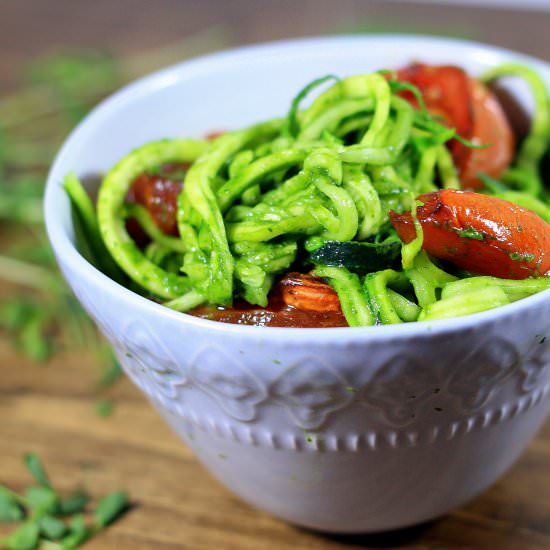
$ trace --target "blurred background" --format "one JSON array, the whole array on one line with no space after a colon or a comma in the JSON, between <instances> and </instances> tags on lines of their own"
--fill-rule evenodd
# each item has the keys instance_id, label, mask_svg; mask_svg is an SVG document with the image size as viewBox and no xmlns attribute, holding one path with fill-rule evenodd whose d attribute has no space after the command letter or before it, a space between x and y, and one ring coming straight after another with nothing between
<instances>
[{"instance_id":1,"label":"blurred background","mask_svg":"<svg viewBox=\"0 0 550 550\"><path fill-rule=\"evenodd\" d=\"M124 56L172 45L176 47L171 61L199 51L206 51L253 42L329 33L360 32L414 32L449 35L483 41L519 50L546 58L550 55L547 30L550 22L550 2L546 0L442 0L438 1L332 0L159 0L152 2L141 0L96 0L92 2L76 2L72 0L0 0L0 85L4 91L14 88L22 75L26 64L39 56L64 49L85 48L107 50L117 56Z\"/></svg>"},{"instance_id":2,"label":"blurred background","mask_svg":"<svg viewBox=\"0 0 550 550\"><path fill-rule=\"evenodd\" d=\"M213 482L125 379L104 344L59 279L42 227L41 196L48 167L62 140L94 104L123 84L153 70L204 53L256 42L326 34L404 32L450 36L495 44L550 60L550 0L446 0L437 1L345 0L109 0L0 0L0 420L0 482L19 490L27 483L20 459L29 449L40 453L63 488L84 480L100 493L116 485L129 486L137 510L90 547L107 549L172 548L283 548L289 535L295 548L321 548L320 538L310 533L298 532L250 509ZM423 542L414 548L550 548L550 527L539 506L549 491L539 481L549 473L545 450L550 447L550 429L548 425L525 457L505 480L473 503L433 526L389 540L362 539L354 545L378 544L396 548L419 537ZM349 544L338 539L325 539L322 548L344 548ZM174 533L188 538L189 546L174 542ZM239 542L231 547L225 537L237 533ZM192 493L193 498L181 500L181 487ZM521 546L509 533L524 533ZM245 527L247 521L255 524L255 529Z\"/></svg>"}]
</instances>

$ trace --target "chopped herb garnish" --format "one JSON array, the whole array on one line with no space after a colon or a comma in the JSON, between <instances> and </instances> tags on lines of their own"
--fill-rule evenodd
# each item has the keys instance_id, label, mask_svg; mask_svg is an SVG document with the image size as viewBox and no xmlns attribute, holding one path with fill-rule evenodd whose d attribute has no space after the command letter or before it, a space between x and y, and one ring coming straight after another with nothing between
<instances>
[{"instance_id":1,"label":"chopped herb garnish","mask_svg":"<svg viewBox=\"0 0 550 550\"><path fill-rule=\"evenodd\" d=\"M39 516L48 511L54 509L58 501L58 497L55 491L49 487L41 486L29 486L25 492L25 498L28 506L34 514Z\"/></svg>"},{"instance_id":2,"label":"chopped herb garnish","mask_svg":"<svg viewBox=\"0 0 550 550\"><path fill-rule=\"evenodd\" d=\"M38 524L35 522L29 521L22 524L15 530L11 533L4 543L6 548L10 550L33 550L38 547L39 542L40 530Z\"/></svg>"},{"instance_id":3,"label":"chopped herb garnish","mask_svg":"<svg viewBox=\"0 0 550 550\"><path fill-rule=\"evenodd\" d=\"M46 539L54 541L59 540L67 531L67 527L63 521L51 515L43 515L38 521L38 525L41 533Z\"/></svg>"},{"instance_id":4,"label":"chopped herb garnish","mask_svg":"<svg viewBox=\"0 0 550 550\"><path fill-rule=\"evenodd\" d=\"M92 513L93 521L87 521L85 514L89 499L88 493L80 489L65 497L52 487L43 465L37 455L30 453L24 456L25 464L32 475L40 484L29 486L22 495L0 485L0 521L9 522L21 522L4 540L0 539L0 547L10 550L34 550L41 549L62 550L76 548L111 524L125 513L129 506L128 495L122 491L116 491L107 495L101 499Z\"/></svg>"},{"instance_id":5,"label":"chopped herb garnish","mask_svg":"<svg viewBox=\"0 0 550 550\"><path fill-rule=\"evenodd\" d=\"M531 262L535 259L533 254L525 253L521 253L511 252L510 251L509 256L513 261L524 262Z\"/></svg>"},{"instance_id":6,"label":"chopped herb garnish","mask_svg":"<svg viewBox=\"0 0 550 550\"><path fill-rule=\"evenodd\" d=\"M95 410L97 415L104 418L108 417L112 415L114 410L114 405L112 401L106 400L100 400L96 402Z\"/></svg>"},{"instance_id":7,"label":"chopped herb garnish","mask_svg":"<svg viewBox=\"0 0 550 550\"><path fill-rule=\"evenodd\" d=\"M469 239L483 241L486 236L485 234L472 228L468 228L460 230L456 230L456 232L459 236L464 237Z\"/></svg>"},{"instance_id":8,"label":"chopped herb garnish","mask_svg":"<svg viewBox=\"0 0 550 550\"><path fill-rule=\"evenodd\" d=\"M0 487L0 522L9 522L18 521L23 518L23 514L22 510L17 501L12 494L5 491Z\"/></svg>"},{"instance_id":9,"label":"chopped herb garnish","mask_svg":"<svg viewBox=\"0 0 550 550\"><path fill-rule=\"evenodd\" d=\"M27 453L24 457L24 461L27 468L31 474L40 485L44 487L50 487L50 482L43 466L40 459L36 454L32 453Z\"/></svg>"},{"instance_id":10,"label":"chopped herb garnish","mask_svg":"<svg viewBox=\"0 0 550 550\"><path fill-rule=\"evenodd\" d=\"M56 513L61 516L70 516L83 511L90 500L90 496L82 489L78 489L73 493L60 501L56 509Z\"/></svg>"},{"instance_id":11,"label":"chopped herb garnish","mask_svg":"<svg viewBox=\"0 0 550 550\"><path fill-rule=\"evenodd\" d=\"M100 501L94 513L94 520L96 525L102 528L108 526L125 512L129 505L127 494L122 491L118 491L109 494Z\"/></svg>"}]
</instances>

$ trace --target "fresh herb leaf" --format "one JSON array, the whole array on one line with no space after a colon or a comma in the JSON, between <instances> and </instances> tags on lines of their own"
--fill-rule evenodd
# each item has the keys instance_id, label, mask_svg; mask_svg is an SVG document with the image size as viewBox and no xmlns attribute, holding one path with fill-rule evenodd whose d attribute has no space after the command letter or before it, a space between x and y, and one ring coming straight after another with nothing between
<instances>
[{"instance_id":1,"label":"fresh herb leaf","mask_svg":"<svg viewBox=\"0 0 550 550\"><path fill-rule=\"evenodd\" d=\"M63 550L70 550L76 548L85 542L92 533L86 524L84 516L80 514L73 518L69 525L69 533L61 541L61 546Z\"/></svg>"},{"instance_id":2,"label":"fresh herb leaf","mask_svg":"<svg viewBox=\"0 0 550 550\"><path fill-rule=\"evenodd\" d=\"M90 499L89 494L80 488L67 498L60 500L56 511L59 516L71 516L77 513L83 512Z\"/></svg>"},{"instance_id":3,"label":"fresh herb leaf","mask_svg":"<svg viewBox=\"0 0 550 550\"><path fill-rule=\"evenodd\" d=\"M19 521L24 518L23 512L21 508L18 503L12 495L7 492L3 491L0 486L0 521L5 522Z\"/></svg>"},{"instance_id":4,"label":"fresh herb leaf","mask_svg":"<svg viewBox=\"0 0 550 550\"><path fill-rule=\"evenodd\" d=\"M521 253L511 252L510 254L509 252L509 256L513 261L526 262L531 262L533 261L535 257L533 254L527 253Z\"/></svg>"},{"instance_id":5,"label":"fresh herb leaf","mask_svg":"<svg viewBox=\"0 0 550 550\"><path fill-rule=\"evenodd\" d=\"M408 82L395 80L395 77L388 81L392 93L397 93L401 92L406 91L412 94L415 98L422 112L427 112L425 101L421 91L418 87Z\"/></svg>"},{"instance_id":6,"label":"fresh herb leaf","mask_svg":"<svg viewBox=\"0 0 550 550\"><path fill-rule=\"evenodd\" d=\"M491 147L493 143L487 143L483 144L475 143L474 141L464 138L458 134L455 134L454 139L463 145L471 149L480 150L486 149Z\"/></svg>"},{"instance_id":7,"label":"fresh herb leaf","mask_svg":"<svg viewBox=\"0 0 550 550\"><path fill-rule=\"evenodd\" d=\"M24 462L28 470L35 479L41 486L51 488L51 485L48 476L42 463L39 457L34 453L28 453L24 455Z\"/></svg>"},{"instance_id":8,"label":"fresh herb leaf","mask_svg":"<svg viewBox=\"0 0 550 550\"><path fill-rule=\"evenodd\" d=\"M26 501L34 516L40 516L53 510L57 503L58 497L55 491L49 487L41 486L31 486L26 489L25 494Z\"/></svg>"},{"instance_id":9,"label":"fresh herb leaf","mask_svg":"<svg viewBox=\"0 0 550 550\"><path fill-rule=\"evenodd\" d=\"M103 399L96 402L95 407L96 414L101 417L105 418L111 416L114 410L114 405L112 401Z\"/></svg>"},{"instance_id":10,"label":"fresh herb leaf","mask_svg":"<svg viewBox=\"0 0 550 550\"><path fill-rule=\"evenodd\" d=\"M34 522L25 522L14 531L10 535L6 541L6 545L9 550L33 550L37 547L39 540L39 530L38 525Z\"/></svg>"},{"instance_id":11,"label":"fresh herb leaf","mask_svg":"<svg viewBox=\"0 0 550 550\"><path fill-rule=\"evenodd\" d=\"M456 232L460 237L469 238L467 239L477 240L481 241L485 239L485 234L479 231L472 228L465 228L460 230L456 230Z\"/></svg>"},{"instance_id":12,"label":"fresh herb leaf","mask_svg":"<svg viewBox=\"0 0 550 550\"><path fill-rule=\"evenodd\" d=\"M67 532L67 528L64 522L51 515L45 515L38 520L38 524L41 534L48 539L53 540L58 540Z\"/></svg>"},{"instance_id":13,"label":"fresh herb leaf","mask_svg":"<svg viewBox=\"0 0 550 550\"><path fill-rule=\"evenodd\" d=\"M24 521L5 539L0 541L0 547L10 550L23 550L46 549L59 550L76 548L120 517L128 509L128 495L122 491L113 492L102 498L93 514L93 523L87 523L84 515L85 509L90 499L86 492L80 489L65 498L61 498L51 485L41 462L36 455L30 453L25 456L25 463L35 478L43 484L39 486L34 485L27 488L22 496L5 487L0 486L0 521ZM68 525L63 519L70 518Z\"/></svg>"},{"instance_id":14,"label":"fresh herb leaf","mask_svg":"<svg viewBox=\"0 0 550 550\"><path fill-rule=\"evenodd\" d=\"M94 513L94 520L96 525L100 527L106 527L118 518L127 510L129 503L127 493L123 491L116 491L105 496L99 503Z\"/></svg>"}]
</instances>

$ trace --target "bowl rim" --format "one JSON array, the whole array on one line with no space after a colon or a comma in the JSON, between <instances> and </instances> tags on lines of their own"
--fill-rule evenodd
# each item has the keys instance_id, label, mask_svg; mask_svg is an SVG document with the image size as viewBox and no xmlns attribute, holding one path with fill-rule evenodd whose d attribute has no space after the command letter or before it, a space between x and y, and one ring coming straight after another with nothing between
<instances>
[{"instance_id":1,"label":"bowl rim","mask_svg":"<svg viewBox=\"0 0 550 550\"><path fill-rule=\"evenodd\" d=\"M189 72L212 72L212 66L233 61L253 60L260 56L264 61L269 54L279 57L283 54L290 55L296 50L319 49L318 55L322 56L322 46L361 43L382 45L388 42L422 42L427 46L451 45L482 57L502 57L526 63L543 72L546 80L550 80L550 64L541 59L508 49L470 40L418 34L389 33L373 35L343 35L297 38L257 43L210 53L179 62L151 73L127 84L110 95L93 108L68 136L56 155L48 174L44 199L45 226L50 243L57 256L70 266L77 276L95 286L103 287L101 291L119 294L121 298L130 301L152 316L161 315L167 320L205 330L227 333L242 336L254 336L266 340L296 340L351 341L416 335L423 336L441 334L471 329L490 322L514 316L550 300L550 288L515 302L486 311L461 317L429 321L360 327L312 328L270 327L230 324L196 317L183 312L176 311L148 299L116 282L97 269L82 256L64 228L61 218L55 215L57 207L56 197L61 191L61 183L57 175L71 148L94 120L107 117L121 105L140 96L152 94L179 81Z\"/></svg>"}]
</instances>

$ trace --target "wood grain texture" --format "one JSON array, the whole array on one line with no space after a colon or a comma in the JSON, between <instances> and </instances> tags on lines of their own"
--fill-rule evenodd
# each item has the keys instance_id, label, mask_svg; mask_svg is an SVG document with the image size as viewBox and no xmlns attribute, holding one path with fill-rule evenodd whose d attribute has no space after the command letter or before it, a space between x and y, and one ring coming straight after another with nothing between
<instances>
[{"instance_id":1,"label":"wood grain texture","mask_svg":"<svg viewBox=\"0 0 550 550\"><path fill-rule=\"evenodd\" d=\"M548 550L550 546L550 422L544 428L514 468L504 478L477 499L440 520L408 530L383 535L350 537L324 536L290 526L248 507L215 482L148 404L146 400L126 379L109 393L117 401L114 416L105 419L96 416L94 383L97 377L92 361L84 354L64 354L44 366L35 366L17 356L6 340L0 338L0 481L19 491L30 481L20 459L27 450L41 454L56 485L68 490L83 482L96 496L120 487L129 490L134 506L125 518L87 544L85 548L109 550L246 550L380 548L423 550ZM157 1L134 0L79 2L72 0L0 0L0 91L14 89L24 64L41 53L74 46L108 47L121 56L172 42L202 29L218 28L230 44L339 31L363 26L372 29L452 32L550 58L547 29L550 22L549 14L497 12L380 1L340 0L290 0L249 2L245 0ZM10 293L10 288L0 288L0 294ZM0 524L0 535L7 531Z\"/></svg>"}]
</instances>

